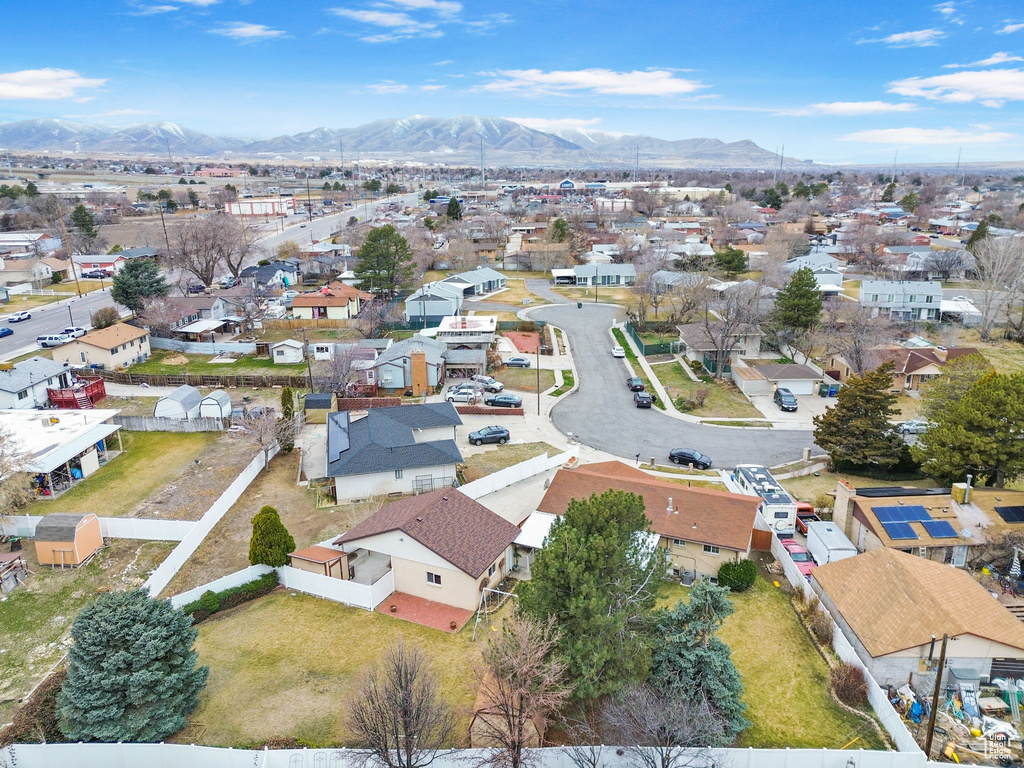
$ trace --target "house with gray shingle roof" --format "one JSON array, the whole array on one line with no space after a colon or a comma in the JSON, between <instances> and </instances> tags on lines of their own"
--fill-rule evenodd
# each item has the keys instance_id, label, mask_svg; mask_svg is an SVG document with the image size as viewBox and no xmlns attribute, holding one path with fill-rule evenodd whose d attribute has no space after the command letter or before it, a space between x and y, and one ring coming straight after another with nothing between
<instances>
[{"instance_id":1,"label":"house with gray shingle roof","mask_svg":"<svg viewBox=\"0 0 1024 768\"><path fill-rule=\"evenodd\" d=\"M47 388L64 389L71 386L71 372L67 364L40 357L33 357L5 369L0 367L0 409L27 409L45 406L49 403Z\"/></svg>"},{"instance_id":2,"label":"house with gray shingle roof","mask_svg":"<svg viewBox=\"0 0 1024 768\"><path fill-rule=\"evenodd\" d=\"M361 499L395 493L418 493L452 485L457 464L462 462L462 456L455 442L456 428L463 423L451 403L444 402L370 409L363 415L348 411L333 412L327 419L325 477L333 479L337 499Z\"/></svg>"},{"instance_id":3,"label":"house with gray shingle roof","mask_svg":"<svg viewBox=\"0 0 1024 768\"><path fill-rule=\"evenodd\" d=\"M416 335L393 344L379 353L372 366L373 380L367 379L368 383L375 383L378 388L390 394L401 393L410 390L417 396L432 390L444 381L446 343L420 335Z\"/></svg>"}]
</instances>

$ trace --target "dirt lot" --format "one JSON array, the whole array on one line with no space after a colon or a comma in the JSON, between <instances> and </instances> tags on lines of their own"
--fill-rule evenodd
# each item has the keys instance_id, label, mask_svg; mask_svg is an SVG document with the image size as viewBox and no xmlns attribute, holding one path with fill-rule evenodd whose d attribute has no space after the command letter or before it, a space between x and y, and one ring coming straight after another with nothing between
<instances>
[{"instance_id":1,"label":"dirt lot","mask_svg":"<svg viewBox=\"0 0 1024 768\"><path fill-rule=\"evenodd\" d=\"M165 596L176 594L248 566L248 548L251 535L251 518L265 505L273 506L279 511L282 521L294 538L298 547L307 546L344 532L369 515L372 507L346 505L325 509L316 509L314 491L296 485L299 455L295 452L273 458L269 468L256 478L244 494L212 531L163 592Z\"/></svg>"},{"instance_id":2,"label":"dirt lot","mask_svg":"<svg viewBox=\"0 0 1024 768\"><path fill-rule=\"evenodd\" d=\"M25 694L40 681L66 652L71 621L78 611L102 591L128 589L141 585L150 572L164 560L175 544L171 542L144 542L132 540L109 540L107 546L82 568L62 570L39 565L30 541L24 551L31 573L27 583L0 601L0 723L8 722Z\"/></svg>"}]
</instances>

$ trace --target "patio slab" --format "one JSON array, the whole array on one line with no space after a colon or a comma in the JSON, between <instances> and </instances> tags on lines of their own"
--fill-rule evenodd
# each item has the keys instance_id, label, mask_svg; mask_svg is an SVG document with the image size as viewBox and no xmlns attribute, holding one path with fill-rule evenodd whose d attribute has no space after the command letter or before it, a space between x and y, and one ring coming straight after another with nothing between
<instances>
[{"instance_id":1,"label":"patio slab","mask_svg":"<svg viewBox=\"0 0 1024 768\"><path fill-rule=\"evenodd\" d=\"M407 621L453 634L458 631L473 617L474 611L458 608L445 604L428 600L401 592L394 592L377 606L376 611ZM392 605L396 606L396 612L389 610ZM456 628L450 627L453 621Z\"/></svg>"}]
</instances>

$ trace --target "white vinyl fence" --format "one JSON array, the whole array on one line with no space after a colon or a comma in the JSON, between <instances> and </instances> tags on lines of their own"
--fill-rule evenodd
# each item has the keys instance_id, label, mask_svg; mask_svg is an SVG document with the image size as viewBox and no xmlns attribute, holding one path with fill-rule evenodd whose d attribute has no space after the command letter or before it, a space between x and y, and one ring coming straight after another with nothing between
<instances>
[{"instance_id":1,"label":"white vinyl fence","mask_svg":"<svg viewBox=\"0 0 1024 768\"><path fill-rule=\"evenodd\" d=\"M255 580L262 576L275 570L272 566L257 564L246 568L171 597L170 601L174 607L178 608L199 599L207 591L220 592Z\"/></svg>"},{"instance_id":2,"label":"white vinyl fence","mask_svg":"<svg viewBox=\"0 0 1024 768\"><path fill-rule=\"evenodd\" d=\"M133 431L152 432L156 431L180 433L224 431L225 427L224 419L212 417L199 417L189 420L176 419L165 417L117 415L111 418L112 423L119 424L127 431Z\"/></svg>"},{"instance_id":3,"label":"white vinyl fence","mask_svg":"<svg viewBox=\"0 0 1024 768\"><path fill-rule=\"evenodd\" d=\"M232 749L175 744L85 744L15 745L0 750L0 765L21 768L135 768L142 766L149 768L326 768L356 768L363 763L363 755L357 750L334 749L264 750ZM731 768L896 768L924 768L938 763L928 763L922 753L875 752L850 750L774 749L718 749L694 752L693 757L677 757L675 763L701 768L724 766ZM437 758L433 763L434 768L459 768L468 765L481 765L489 755L487 750L465 749ZM596 765L606 768L630 768L639 761L629 749L621 750L614 747L604 747ZM576 768L566 751L558 748L531 750L538 757L537 768ZM648 760L660 761L656 755Z\"/></svg>"},{"instance_id":4,"label":"white vinyl fence","mask_svg":"<svg viewBox=\"0 0 1024 768\"><path fill-rule=\"evenodd\" d=\"M889 702L885 692L880 687L828 611L819 601L818 609L827 615L832 619L833 636L833 649L842 660L860 668L863 672L867 681L869 702L882 724L901 752L923 754L916 741L910 733L899 714L895 711ZM778 537L773 532L771 551L776 560L782 565L786 579L793 587L801 590L809 597L817 597L806 579L800 572Z\"/></svg>"},{"instance_id":5,"label":"white vinyl fence","mask_svg":"<svg viewBox=\"0 0 1024 768\"><path fill-rule=\"evenodd\" d=\"M171 553L152 573L144 586L155 597L163 590L214 527L222 518L264 467L266 462L276 454L278 450L276 446L265 461L262 449L256 456L209 508L202 518Z\"/></svg>"},{"instance_id":6,"label":"white vinyl fence","mask_svg":"<svg viewBox=\"0 0 1024 768\"><path fill-rule=\"evenodd\" d=\"M312 573L287 566L283 566L277 569L280 582L285 587L333 601L369 610L373 610L377 605L394 592L394 572L389 571L373 585L360 584L350 580L343 580Z\"/></svg>"},{"instance_id":7,"label":"white vinyl fence","mask_svg":"<svg viewBox=\"0 0 1024 768\"><path fill-rule=\"evenodd\" d=\"M216 355L220 353L230 353L251 354L256 351L256 344L249 342L187 342L174 339L150 336L151 347L158 349L164 349L194 354Z\"/></svg>"},{"instance_id":8,"label":"white vinyl fence","mask_svg":"<svg viewBox=\"0 0 1024 768\"><path fill-rule=\"evenodd\" d=\"M196 521L150 519L146 518L119 518L99 517L101 535L105 538L114 538L169 541L181 541L197 525ZM30 538L34 536L35 528L44 516L22 515L10 518L10 522L0 524L0 530L4 535Z\"/></svg>"},{"instance_id":9,"label":"white vinyl fence","mask_svg":"<svg viewBox=\"0 0 1024 768\"><path fill-rule=\"evenodd\" d=\"M459 491L475 500L495 491L502 489L528 478L562 465L577 454L570 450L552 457L544 456L538 456L494 473L459 487Z\"/></svg>"}]
</instances>

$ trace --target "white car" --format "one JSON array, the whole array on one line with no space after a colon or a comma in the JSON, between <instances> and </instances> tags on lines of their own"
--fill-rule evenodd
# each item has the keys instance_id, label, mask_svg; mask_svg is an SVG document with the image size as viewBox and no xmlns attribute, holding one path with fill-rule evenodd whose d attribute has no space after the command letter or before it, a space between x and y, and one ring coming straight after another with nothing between
<instances>
[{"instance_id":1,"label":"white car","mask_svg":"<svg viewBox=\"0 0 1024 768\"><path fill-rule=\"evenodd\" d=\"M16 322L20 322L31 319L31 314L26 311L18 311L8 316L7 321L12 323Z\"/></svg>"},{"instance_id":2,"label":"white car","mask_svg":"<svg viewBox=\"0 0 1024 768\"><path fill-rule=\"evenodd\" d=\"M955 301L960 301L969 303L973 304L974 300L971 297L963 295L958 296L954 296L952 300Z\"/></svg>"},{"instance_id":3,"label":"white car","mask_svg":"<svg viewBox=\"0 0 1024 768\"><path fill-rule=\"evenodd\" d=\"M447 402L452 403L456 402L469 403L476 403L480 398L479 393L473 389L456 389L458 390L448 392L446 396Z\"/></svg>"},{"instance_id":4,"label":"white car","mask_svg":"<svg viewBox=\"0 0 1024 768\"><path fill-rule=\"evenodd\" d=\"M79 327L66 327L60 333L67 336L71 339L80 338L86 334L86 329Z\"/></svg>"},{"instance_id":5,"label":"white car","mask_svg":"<svg viewBox=\"0 0 1024 768\"><path fill-rule=\"evenodd\" d=\"M625 352L622 346L616 345L612 347L611 352L612 356L616 358L625 358Z\"/></svg>"}]
</instances>

